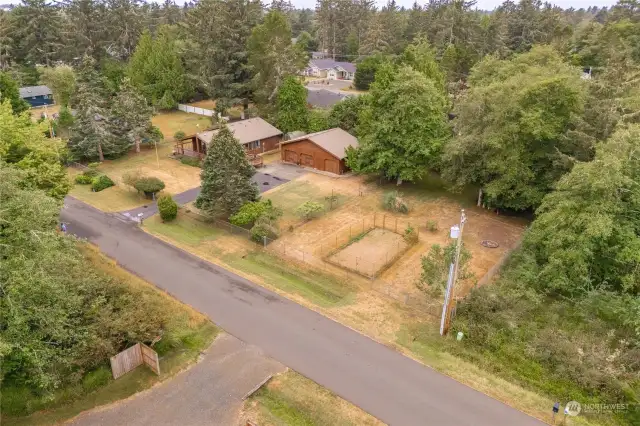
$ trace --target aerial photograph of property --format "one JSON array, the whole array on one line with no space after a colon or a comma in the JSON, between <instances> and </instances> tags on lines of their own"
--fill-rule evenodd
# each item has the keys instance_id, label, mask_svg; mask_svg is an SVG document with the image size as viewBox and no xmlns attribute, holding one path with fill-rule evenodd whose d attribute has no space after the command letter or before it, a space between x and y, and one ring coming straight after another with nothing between
<instances>
[{"instance_id":1,"label":"aerial photograph of property","mask_svg":"<svg viewBox=\"0 0 640 426\"><path fill-rule=\"evenodd\" d=\"M70 425L79 426L640 426L640 0L146 0L6 0L0 7L0 426Z\"/></svg>"}]
</instances>

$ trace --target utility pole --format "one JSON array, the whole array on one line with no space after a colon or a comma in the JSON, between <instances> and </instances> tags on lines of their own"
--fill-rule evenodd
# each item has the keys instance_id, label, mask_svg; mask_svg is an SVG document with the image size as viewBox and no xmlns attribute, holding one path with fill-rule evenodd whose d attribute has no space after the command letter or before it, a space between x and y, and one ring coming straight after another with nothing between
<instances>
[{"instance_id":1,"label":"utility pole","mask_svg":"<svg viewBox=\"0 0 640 426\"><path fill-rule=\"evenodd\" d=\"M464 209L462 209L461 214L460 225L451 228L451 237L457 239L456 250L454 258L449 268L449 277L447 282L447 286L444 299L440 330L440 335L444 336L448 333L452 317L452 311L455 304L455 287L457 279L462 245L462 237L466 216Z\"/></svg>"}]
</instances>

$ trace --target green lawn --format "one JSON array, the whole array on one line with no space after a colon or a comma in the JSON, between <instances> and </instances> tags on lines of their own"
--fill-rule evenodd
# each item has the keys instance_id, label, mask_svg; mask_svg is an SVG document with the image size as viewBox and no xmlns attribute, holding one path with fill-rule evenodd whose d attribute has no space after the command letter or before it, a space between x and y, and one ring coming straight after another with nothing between
<instances>
[{"instance_id":1,"label":"green lawn","mask_svg":"<svg viewBox=\"0 0 640 426\"><path fill-rule=\"evenodd\" d=\"M319 306L326 307L344 306L353 302L357 287L347 282L332 277L295 267L291 263L287 263L281 259L266 252L257 251L241 257L232 255L225 255L222 260L233 268L261 277L267 283L285 292L298 295Z\"/></svg>"},{"instance_id":2,"label":"green lawn","mask_svg":"<svg viewBox=\"0 0 640 426\"><path fill-rule=\"evenodd\" d=\"M80 383L62 388L47 396L37 395L27 388L4 383L2 390L2 425L41 425L57 423L73 417L83 411L128 397L172 376L196 360L201 352L209 346L220 330L201 314L184 305L148 283L120 268L112 261L101 255L97 250L87 247L84 251L94 267L116 278L123 279L130 285L152 294L154 303L161 303L164 309L171 313L172 320L167 326L163 338L153 347L159 353L161 375L157 376L144 366L140 366L117 380L113 380L108 359L104 361L98 368L85 374Z\"/></svg>"},{"instance_id":3,"label":"green lawn","mask_svg":"<svg viewBox=\"0 0 640 426\"><path fill-rule=\"evenodd\" d=\"M144 221L144 226L150 233L162 235L178 242L191 246L196 246L207 240L215 239L217 236L222 235L224 231L210 224L197 220L192 217L187 215L180 211L176 220L169 222L163 223L159 215L155 215Z\"/></svg>"},{"instance_id":4,"label":"green lawn","mask_svg":"<svg viewBox=\"0 0 640 426\"><path fill-rule=\"evenodd\" d=\"M351 425L356 426L382 425L383 423L373 417L352 404L344 400L312 381L292 371L290 371L275 377L246 401L244 417L262 426L273 425L304 426L319 425L317 426L334 425L347 426Z\"/></svg>"}]
</instances>

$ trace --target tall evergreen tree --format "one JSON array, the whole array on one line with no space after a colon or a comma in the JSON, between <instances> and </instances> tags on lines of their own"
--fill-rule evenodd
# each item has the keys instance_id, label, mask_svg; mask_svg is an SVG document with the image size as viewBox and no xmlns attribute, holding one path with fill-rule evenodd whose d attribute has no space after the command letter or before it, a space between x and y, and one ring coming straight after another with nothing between
<instances>
[{"instance_id":1,"label":"tall evergreen tree","mask_svg":"<svg viewBox=\"0 0 640 426\"><path fill-rule=\"evenodd\" d=\"M13 37L15 32L11 21L9 12L0 9L0 71L4 71L9 67L12 50L14 43Z\"/></svg>"},{"instance_id":2,"label":"tall evergreen tree","mask_svg":"<svg viewBox=\"0 0 640 426\"><path fill-rule=\"evenodd\" d=\"M140 38L138 44L129 64L127 74L132 83L146 98L149 103L162 109L170 109L189 95L190 90L186 78L186 74L177 50L175 39L175 31L170 27L165 26L160 28L154 40L149 31L145 31Z\"/></svg>"},{"instance_id":3,"label":"tall evergreen tree","mask_svg":"<svg viewBox=\"0 0 640 426\"><path fill-rule=\"evenodd\" d=\"M271 102L275 97L281 84L287 76L296 74L306 64L306 55L298 46L291 43L291 30L285 15L276 10L272 10L266 16L263 24L254 27L252 34L248 41L249 64L254 74L255 94L256 100L262 103Z\"/></svg>"},{"instance_id":4,"label":"tall evergreen tree","mask_svg":"<svg viewBox=\"0 0 640 426\"><path fill-rule=\"evenodd\" d=\"M252 181L252 177L255 173L253 166L249 163L242 147L229 129L223 125L207 147L207 153L202 167L201 178L201 191L195 203L196 207L210 215L228 217L237 212L246 202L255 201L258 197L259 193L256 183Z\"/></svg>"},{"instance_id":5,"label":"tall evergreen tree","mask_svg":"<svg viewBox=\"0 0 640 426\"><path fill-rule=\"evenodd\" d=\"M107 41L105 31L104 19L108 16L103 0L67 0L63 2L63 8L65 20L61 28L61 32L65 39L64 56L68 61L72 61L76 58L81 58L87 55L91 56L98 62L105 54L105 45Z\"/></svg>"},{"instance_id":6,"label":"tall evergreen tree","mask_svg":"<svg viewBox=\"0 0 640 426\"><path fill-rule=\"evenodd\" d=\"M61 55L62 38L60 36L60 28L61 22L58 8L45 0L22 0L22 3L11 12L15 21L13 26L15 33L14 41L16 45L14 52L14 56L18 61L32 65L49 65Z\"/></svg>"},{"instance_id":7,"label":"tall evergreen tree","mask_svg":"<svg viewBox=\"0 0 640 426\"><path fill-rule=\"evenodd\" d=\"M290 76L285 79L278 92L276 103L276 123L279 129L285 133L301 130L306 130L309 125L309 114L306 101L307 95L307 89L294 77Z\"/></svg>"},{"instance_id":8,"label":"tall evergreen tree","mask_svg":"<svg viewBox=\"0 0 640 426\"><path fill-rule=\"evenodd\" d=\"M145 98L133 87L128 79L125 79L120 86L120 90L114 98L112 104L110 112L112 133L115 137L127 140L131 145L135 146L135 151L140 153L140 146L141 140L152 136L151 131L153 127L151 122L152 110L147 104Z\"/></svg>"}]
</instances>

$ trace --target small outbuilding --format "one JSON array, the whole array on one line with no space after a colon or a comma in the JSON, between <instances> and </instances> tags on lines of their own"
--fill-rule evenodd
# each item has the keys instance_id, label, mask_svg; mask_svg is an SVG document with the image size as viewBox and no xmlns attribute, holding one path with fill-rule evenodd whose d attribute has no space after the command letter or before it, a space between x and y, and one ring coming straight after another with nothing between
<instances>
[{"instance_id":1,"label":"small outbuilding","mask_svg":"<svg viewBox=\"0 0 640 426\"><path fill-rule=\"evenodd\" d=\"M347 132L339 128L334 128L327 130L310 134L286 141L281 142L280 147L282 161L288 163L294 164L340 175L349 170L345 163L346 155L346 151L349 146L354 148L358 147L358 140L353 136Z\"/></svg>"},{"instance_id":2,"label":"small outbuilding","mask_svg":"<svg viewBox=\"0 0 640 426\"><path fill-rule=\"evenodd\" d=\"M48 87L44 85L38 86L29 86L20 88L19 91L20 97L26 101L33 107L41 107L46 105L50 105L54 104L52 92Z\"/></svg>"}]
</instances>

